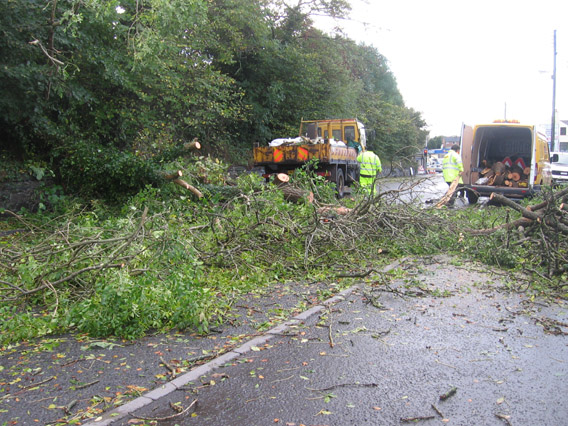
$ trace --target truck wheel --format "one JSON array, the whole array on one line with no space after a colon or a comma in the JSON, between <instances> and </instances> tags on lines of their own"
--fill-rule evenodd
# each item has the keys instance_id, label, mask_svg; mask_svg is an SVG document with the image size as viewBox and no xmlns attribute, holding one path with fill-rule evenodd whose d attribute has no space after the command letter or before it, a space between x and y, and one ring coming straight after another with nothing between
<instances>
[{"instance_id":1,"label":"truck wheel","mask_svg":"<svg viewBox=\"0 0 568 426\"><path fill-rule=\"evenodd\" d=\"M468 189L466 189L466 196L468 200L469 204L475 204L479 201L478 200L479 197L475 191Z\"/></svg>"},{"instance_id":2,"label":"truck wheel","mask_svg":"<svg viewBox=\"0 0 568 426\"><path fill-rule=\"evenodd\" d=\"M345 179L344 174L342 169L338 168L337 169L335 179L336 188L337 196L340 199L344 197L345 193Z\"/></svg>"}]
</instances>

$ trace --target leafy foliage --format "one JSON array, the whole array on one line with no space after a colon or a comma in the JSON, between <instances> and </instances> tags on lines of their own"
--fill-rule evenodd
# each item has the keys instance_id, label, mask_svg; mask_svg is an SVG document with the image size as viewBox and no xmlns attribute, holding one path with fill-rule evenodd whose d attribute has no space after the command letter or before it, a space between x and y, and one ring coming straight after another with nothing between
<instances>
[{"instance_id":1,"label":"leafy foliage","mask_svg":"<svg viewBox=\"0 0 568 426\"><path fill-rule=\"evenodd\" d=\"M358 117L377 132L373 147L385 158L407 155L423 140L424 123L417 113L405 107L386 59L371 47L357 45L344 37L327 35L313 26L311 14L322 13L337 17L347 16L349 2L313 0L290 7L285 2L260 0L191 0L93 1L61 0L54 2L9 0L2 3L0 11L1 50L0 84L4 95L0 101L0 136L9 150L22 158L48 162L64 189L93 197L116 199L121 190L126 195L156 181L155 172L164 161L169 161L181 154L183 143L196 137L203 143L204 153L246 164L249 160L252 142L264 143L272 138L294 135L301 118ZM144 168L136 158L152 163ZM108 164L102 174L100 164Z\"/></svg>"},{"instance_id":2,"label":"leafy foliage","mask_svg":"<svg viewBox=\"0 0 568 426\"><path fill-rule=\"evenodd\" d=\"M542 277L548 270L548 264L535 262L535 246L513 243L518 235L506 231L480 236L470 234L468 230L490 228L515 219L504 217L502 209L490 207L453 211L441 209L424 210L421 206L391 198L393 194L383 193L372 199L361 197L342 200L351 209L347 215L320 212L318 206L340 207L329 184L313 178L308 170L299 170L292 184L314 191L316 204L286 202L281 191L272 185L265 185L260 176L253 173L238 176L233 187L223 186L224 172L211 173L206 197L197 199L178 186L166 183L159 187L148 186L129 200L119 212L96 203L87 209L68 200L68 214L57 218L46 215L17 216L18 224L34 231L1 236L0 253L4 259L0 271L0 311L3 315L0 327L4 342L76 330L98 337L113 335L131 340L153 330L188 328L203 331L222 320L240 295L277 281L313 279L335 281L342 275L357 275L360 271L403 256L448 253L474 258L488 264L520 271L537 268ZM167 167L181 167L188 180L199 183L204 166L224 170L224 165L204 158L197 162L177 162ZM556 282L550 278L546 283L532 276L530 284L539 291L548 288L561 289L566 270L559 269ZM221 196L214 188L234 188ZM565 250L562 244L556 250Z\"/></svg>"},{"instance_id":3,"label":"leafy foliage","mask_svg":"<svg viewBox=\"0 0 568 426\"><path fill-rule=\"evenodd\" d=\"M427 147L429 149L438 149L442 147L442 136L438 136L431 138L428 140Z\"/></svg>"}]
</instances>

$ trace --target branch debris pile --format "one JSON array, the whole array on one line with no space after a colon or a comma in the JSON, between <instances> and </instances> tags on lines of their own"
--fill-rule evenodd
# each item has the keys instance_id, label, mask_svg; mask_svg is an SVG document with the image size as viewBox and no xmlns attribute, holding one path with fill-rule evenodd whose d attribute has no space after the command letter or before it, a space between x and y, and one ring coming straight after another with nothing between
<instances>
[{"instance_id":1,"label":"branch debris pile","mask_svg":"<svg viewBox=\"0 0 568 426\"><path fill-rule=\"evenodd\" d=\"M497 193L492 194L491 201L495 203L509 208L521 214L520 218L510 221L508 211L506 222L491 228L475 230L469 229L469 234L477 236L487 236L500 231L506 231L506 237L502 250L510 250L512 246L520 245L531 249L527 251L533 254L532 259L527 259L525 269L529 272L536 273L542 277L547 278L567 272L568 264L568 188L557 191L543 191L541 196L545 199L541 202L524 207L520 204ZM544 276L533 268L533 265L543 266L546 270Z\"/></svg>"}]
</instances>

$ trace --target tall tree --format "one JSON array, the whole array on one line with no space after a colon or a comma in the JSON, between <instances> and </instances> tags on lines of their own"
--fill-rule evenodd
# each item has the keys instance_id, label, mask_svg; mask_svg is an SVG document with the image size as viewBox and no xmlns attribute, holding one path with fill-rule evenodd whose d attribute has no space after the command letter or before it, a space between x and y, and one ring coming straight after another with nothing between
<instances>
[{"instance_id":1,"label":"tall tree","mask_svg":"<svg viewBox=\"0 0 568 426\"><path fill-rule=\"evenodd\" d=\"M358 117L375 129L376 138L372 143L383 155L393 155L419 145L424 124L419 114L405 106L386 60L376 49L356 43L340 35L331 36L314 27L311 16L323 13L333 16L345 16L349 10L348 2L340 0L82 0L6 0L0 4L0 87L4 95L0 100L0 136L3 144L23 155L41 155L53 161L64 181L75 186L77 170L83 174L82 187L95 194L136 188L153 180L149 165L174 154L183 141L196 136L206 142L207 152L229 157L235 151L249 157L251 143L296 134L300 118L341 117Z\"/></svg>"}]
</instances>

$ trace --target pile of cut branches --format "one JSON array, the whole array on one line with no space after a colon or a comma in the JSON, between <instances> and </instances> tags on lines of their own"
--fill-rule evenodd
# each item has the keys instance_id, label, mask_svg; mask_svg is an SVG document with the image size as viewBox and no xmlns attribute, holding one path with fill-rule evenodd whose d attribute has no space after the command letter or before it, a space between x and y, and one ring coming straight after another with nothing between
<instances>
[{"instance_id":1,"label":"pile of cut branches","mask_svg":"<svg viewBox=\"0 0 568 426\"><path fill-rule=\"evenodd\" d=\"M0 247L0 256L3 260L0 264L0 278L2 301L12 301L28 298L47 290L57 296L59 287L73 288L75 295L84 291L87 296L92 290L85 277L89 277L89 281L95 280L97 275L106 270L126 268L139 253L144 250L143 245L132 250L139 242L144 240L144 225L147 220L148 209L144 210L137 223L132 223L128 233L123 235L107 235L109 230L99 229L89 229L87 236L77 238L81 232L73 228L73 221L67 221L64 225L48 232L26 221L21 216L8 211L28 229L20 229L23 240L29 239L35 241L32 247L22 241L18 242L13 239L11 244L5 244ZM38 240L37 234L44 234ZM12 277L11 281L6 277Z\"/></svg>"},{"instance_id":2,"label":"pile of cut branches","mask_svg":"<svg viewBox=\"0 0 568 426\"><path fill-rule=\"evenodd\" d=\"M550 190L541 192L543 201L526 207L497 193L492 194L491 201L507 207L519 213L520 217L512 221L508 220L503 224L490 228L468 231L472 235L490 235L500 231L507 231L507 238L502 250L510 250L512 246L524 246L530 248L529 253L533 253L531 261L525 263L544 267L546 271L545 276L549 278L568 271L568 187L555 192ZM530 266L525 267L533 273L537 271Z\"/></svg>"},{"instance_id":3,"label":"pile of cut branches","mask_svg":"<svg viewBox=\"0 0 568 426\"><path fill-rule=\"evenodd\" d=\"M12 323L27 324L29 333L20 336L32 337L46 316L37 313L51 313L48 328L57 321L56 332L68 326L99 335L109 333L125 337L138 336L150 328L173 327L207 327L208 322L221 316L240 293L277 280L304 280L308 277L333 281L349 274L395 257L436 253L441 250L466 253L478 244L480 253L485 253L484 245L506 250L521 258L529 253L533 256L524 263L535 267L533 272L551 276L562 271L566 262L568 225L563 204L568 192L548 193L542 203L524 208L513 203L509 206L520 212L520 219L507 221L501 211L482 212L477 208L460 211L428 209L416 198L418 181L402 185L399 190L386 191L372 197L360 196L334 203L318 196L319 187L304 187L302 194L314 193L314 199L289 201L281 186L259 184L251 174L236 187L224 193L201 186L203 197L195 200L187 197L177 185L146 189L118 216L99 219L96 213L84 212L59 219L57 223L34 222L28 217L15 215L16 223L27 231L0 237L0 308L7 312L1 330L9 330ZM473 238L463 239L465 220L477 217L484 218L478 228L486 226L490 215L501 225L469 232ZM18 315L29 315L22 322Z\"/></svg>"}]
</instances>

